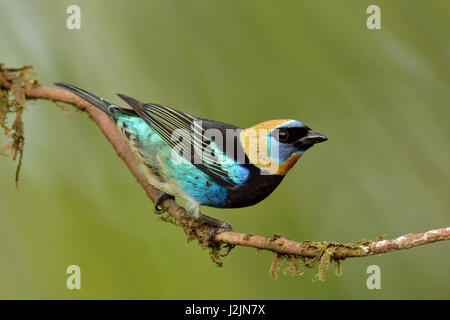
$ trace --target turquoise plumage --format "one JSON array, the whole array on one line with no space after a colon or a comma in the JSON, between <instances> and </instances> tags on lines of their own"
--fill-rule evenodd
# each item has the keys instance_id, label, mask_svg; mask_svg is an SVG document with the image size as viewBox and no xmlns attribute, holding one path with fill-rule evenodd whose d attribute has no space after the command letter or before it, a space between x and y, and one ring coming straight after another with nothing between
<instances>
[{"instance_id":1,"label":"turquoise plumage","mask_svg":"<svg viewBox=\"0 0 450 320\"><path fill-rule=\"evenodd\" d=\"M159 134L149 126L141 118L124 114L119 112L116 112L117 124L128 140L135 155L140 161L141 171L144 172L152 185L156 186L167 193L187 199L192 199L205 205L216 206L226 206L227 202L227 192L226 188L213 180L205 173L196 169L194 165L181 156L177 154L172 155L173 148L163 140ZM230 171L241 170L236 166L230 166ZM233 180L237 182L245 182L238 179Z\"/></svg>"}]
</instances>

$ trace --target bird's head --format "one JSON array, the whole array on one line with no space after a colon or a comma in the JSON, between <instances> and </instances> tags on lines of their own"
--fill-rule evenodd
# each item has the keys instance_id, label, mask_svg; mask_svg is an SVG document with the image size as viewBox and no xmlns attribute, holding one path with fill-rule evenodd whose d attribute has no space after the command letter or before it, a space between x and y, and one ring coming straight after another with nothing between
<instances>
[{"instance_id":1,"label":"bird's head","mask_svg":"<svg viewBox=\"0 0 450 320\"><path fill-rule=\"evenodd\" d=\"M315 144L328 140L327 136L312 130L301 122L294 120L271 120L256 125L242 131L240 135L240 140L246 154L251 163L261 169L263 173L272 174L284 175L292 168L303 153Z\"/></svg>"}]
</instances>

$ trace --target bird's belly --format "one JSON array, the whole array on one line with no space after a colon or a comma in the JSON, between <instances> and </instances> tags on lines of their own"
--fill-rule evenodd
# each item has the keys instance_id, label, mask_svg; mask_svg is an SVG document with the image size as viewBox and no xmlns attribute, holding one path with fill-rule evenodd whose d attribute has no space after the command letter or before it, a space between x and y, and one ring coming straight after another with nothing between
<instances>
[{"instance_id":1,"label":"bird's belly","mask_svg":"<svg viewBox=\"0 0 450 320\"><path fill-rule=\"evenodd\" d=\"M171 158L159 158L158 160L165 163L163 167L149 165L149 162L154 162L149 159L141 163L140 167L142 172L146 175L148 182L163 191L169 194L204 205L216 207L221 207L226 206L228 199L228 190L224 187L214 181L204 173L198 169L193 165L189 163L174 165Z\"/></svg>"},{"instance_id":2,"label":"bird's belly","mask_svg":"<svg viewBox=\"0 0 450 320\"><path fill-rule=\"evenodd\" d=\"M258 203L263 200L271 194L277 187L281 182L284 177L283 175L260 175L252 178L249 182L242 186L236 189L229 191L228 195L229 201L226 207L231 208L247 207Z\"/></svg>"}]
</instances>

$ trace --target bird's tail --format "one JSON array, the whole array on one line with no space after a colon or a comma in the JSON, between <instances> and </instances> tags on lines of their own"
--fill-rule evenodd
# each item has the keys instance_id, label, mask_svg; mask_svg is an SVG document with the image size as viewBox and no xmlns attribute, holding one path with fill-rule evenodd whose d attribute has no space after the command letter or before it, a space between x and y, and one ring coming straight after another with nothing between
<instances>
[{"instance_id":1,"label":"bird's tail","mask_svg":"<svg viewBox=\"0 0 450 320\"><path fill-rule=\"evenodd\" d=\"M97 107L109 115L114 116L113 110L114 106L116 109L117 107L105 99L95 94L85 90L69 84L62 82L56 82L55 85L62 88L72 92L84 100L88 102Z\"/></svg>"}]
</instances>

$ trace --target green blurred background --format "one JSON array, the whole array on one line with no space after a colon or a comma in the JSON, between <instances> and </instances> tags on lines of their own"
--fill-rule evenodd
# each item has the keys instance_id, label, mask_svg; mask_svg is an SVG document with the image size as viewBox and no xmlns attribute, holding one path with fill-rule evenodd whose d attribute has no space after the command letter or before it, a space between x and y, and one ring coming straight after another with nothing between
<instances>
[{"instance_id":1,"label":"green blurred background","mask_svg":"<svg viewBox=\"0 0 450 320\"><path fill-rule=\"evenodd\" d=\"M278 189L269 198L252 208L223 210L204 208L204 213L229 221L236 230L267 235L278 232L296 240L332 240L348 242L387 233L388 238L450 225L450 151L450 88L450 1L289 0L283 1L238 0L206 1L50 1L0 0L0 61L9 66L34 65L40 84L53 86L52 81L65 81L95 92L115 102L122 103L115 93L121 92L142 100L167 104L196 115L246 127L268 119L295 118L328 135L331 140L308 151ZM316 270L309 270L300 278L281 275L277 282L267 274L273 255L246 248L236 248L219 269L211 262L207 252L194 243L187 243L183 230L159 221L148 198L95 125L85 114L72 110L70 117L48 101L29 102L24 118L26 142L19 192L14 187L15 162L0 157L0 298L250 299L450 298L450 243L443 242L385 255L344 261L342 277L329 272L327 282L311 282ZM82 267L82 290L67 290L65 269L73 263ZM381 6L382 30L366 29L366 9L371 3ZM66 7L72 3L81 6L81 30L66 29ZM381 266L381 290L366 289L366 268L373 264ZM0 144L7 142L1 134Z\"/></svg>"}]
</instances>

